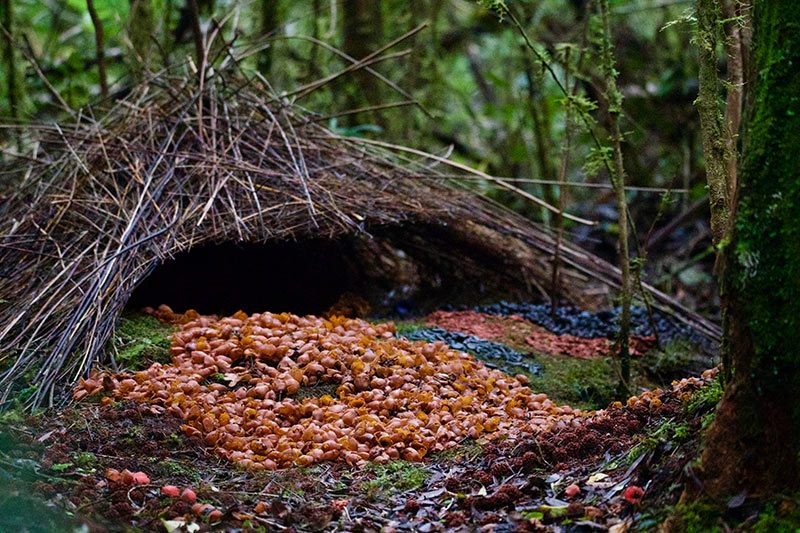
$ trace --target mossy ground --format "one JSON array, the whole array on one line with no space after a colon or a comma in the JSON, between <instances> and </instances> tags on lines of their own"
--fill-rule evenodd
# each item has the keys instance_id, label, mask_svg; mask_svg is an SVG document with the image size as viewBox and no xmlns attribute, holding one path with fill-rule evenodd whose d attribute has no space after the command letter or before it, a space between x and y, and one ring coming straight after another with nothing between
<instances>
[{"instance_id":1,"label":"mossy ground","mask_svg":"<svg viewBox=\"0 0 800 533\"><path fill-rule=\"evenodd\" d=\"M383 464L371 463L366 467L366 471L374 474L375 478L361 483L361 489L367 499L373 501L381 498L385 499L399 492L417 488L423 485L430 475L430 472L420 465L400 460L396 460Z\"/></svg>"},{"instance_id":2,"label":"mossy ground","mask_svg":"<svg viewBox=\"0 0 800 533\"><path fill-rule=\"evenodd\" d=\"M602 409L618 398L619 377L613 360L607 356L593 359L584 359L563 355L537 352L533 352L518 329L509 329L509 337L498 340L507 346L522 353L530 353L532 361L542 366L539 374L527 372L524 368L510 366L514 370L524 374L530 379L530 386L536 393L544 393L555 402L586 410ZM632 390L634 394L644 390L651 390L657 387L668 387L672 379L685 376L695 348L689 342L677 341L668 344L661 350L652 350L633 362L632 377ZM423 319L395 321L397 334L402 335L427 327ZM496 318L489 321L498 324L504 319Z\"/></svg>"},{"instance_id":3,"label":"mossy ground","mask_svg":"<svg viewBox=\"0 0 800 533\"><path fill-rule=\"evenodd\" d=\"M152 362L170 362L169 350L171 343L168 337L176 330L173 326L159 321L152 316L137 312L131 312L123 314L109 344L109 348L118 366L133 369L140 369Z\"/></svg>"},{"instance_id":4,"label":"mossy ground","mask_svg":"<svg viewBox=\"0 0 800 533\"><path fill-rule=\"evenodd\" d=\"M796 533L800 531L800 494L794 494L731 508L727 505L704 498L686 503L681 503L674 507L670 521L671 532L692 533L726 533L730 531L753 533Z\"/></svg>"}]
</instances>

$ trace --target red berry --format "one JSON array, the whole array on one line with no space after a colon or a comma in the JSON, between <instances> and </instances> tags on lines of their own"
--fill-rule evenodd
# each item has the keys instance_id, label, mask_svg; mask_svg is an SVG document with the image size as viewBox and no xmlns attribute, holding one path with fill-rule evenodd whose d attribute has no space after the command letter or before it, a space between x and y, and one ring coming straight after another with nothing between
<instances>
[{"instance_id":1,"label":"red berry","mask_svg":"<svg viewBox=\"0 0 800 533\"><path fill-rule=\"evenodd\" d=\"M132 474L133 483L141 485L147 484L151 483L149 477L143 472L139 471Z\"/></svg>"},{"instance_id":2,"label":"red berry","mask_svg":"<svg viewBox=\"0 0 800 533\"><path fill-rule=\"evenodd\" d=\"M643 489L637 486L633 485L625 489L624 498L625 500L631 503L637 503L641 501L643 497L644 493Z\"/></svg>"},{"instance_id":3,"label":"red berry","mask_svg":"<svg viewBox=\"0 0 800 533\"><path fill-rule=\"evenodd\" d=\"M166 485L162 487L161 492L162 495L170 497L176 497L180 494L179 490L176 486L170 485Z\"/></svg>"},{"instance_id":4,"label":"red berry","mask_svg":"<svg viewBox=\"0 0 800 533\"><path fill-rule=\"evenodd\" d=\"M184 502L192 504L196 503L197 498L195 492L189 488L185 488L181 494L181 498Z\"/></svg>"},{"instance_id":5,"label":"red berry","mask_svg":"<svg viewBox=\"0 0 800 533\"><path fill-rule=\"evenodd\" d=\"M579 486L575 484L570 484L572 485L567 486L564 491L567 496L569 497L573 497L577 494L580 493L580 488Z\"/></svg>"}]
</instances>

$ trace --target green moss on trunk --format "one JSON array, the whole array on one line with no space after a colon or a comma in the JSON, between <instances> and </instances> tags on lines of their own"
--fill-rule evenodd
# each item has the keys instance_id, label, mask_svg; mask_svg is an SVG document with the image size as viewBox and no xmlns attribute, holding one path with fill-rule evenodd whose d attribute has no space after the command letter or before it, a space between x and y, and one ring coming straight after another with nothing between
<instances>
[{"instance_id":1,"label":"green moss on trunk","mask_svg":"<svg viewBox=\"0 0 800 533\"><path fill-rule=\"evenodd\" d=\"M749 99L741 172L741 187L732 241L726 250L725 292L730 304L730 328L728 332L734 376L726 392L708 436L709 444L703 457L706 487L711 493L724 494L746 490L750 493L762 493L798 485L798 453L800 449L800 237L800 160L797 156L797 146L800 139L800 13L794 0L758 0L753 5L754 37L753 60L756 76Z\"/></svg>"}]
</instances>

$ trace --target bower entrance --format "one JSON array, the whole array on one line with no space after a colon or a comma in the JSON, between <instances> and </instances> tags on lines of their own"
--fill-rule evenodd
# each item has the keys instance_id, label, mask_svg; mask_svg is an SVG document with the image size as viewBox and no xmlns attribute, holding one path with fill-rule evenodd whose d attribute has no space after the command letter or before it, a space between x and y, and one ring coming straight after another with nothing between
<instances>
[{"instance_id":1,"label":"bower entrance","mask_svg":"<svg viewBox=\"0 0 800 533\"><path fill-rule=\"evenodd\" d=\"M334 238L312 238L303 240L259 243L222 243L197 246L157 265L152 272L134 291L127 305L128 310L165 303L177 311L194 309L204 314L231 314L241 309L249 313L266 311L321 315L339 301L355 300L368 302L368 309L360 309L360 314L387 315L418 314L450 305L472 305L500 299L532 299L530 288L524 281L520 268L509 264L506 258L488 243L474 242L473 236L466 236L445 225L406 225L378 228L368 234L350 235Z\"/></svg>"}]
</instances>

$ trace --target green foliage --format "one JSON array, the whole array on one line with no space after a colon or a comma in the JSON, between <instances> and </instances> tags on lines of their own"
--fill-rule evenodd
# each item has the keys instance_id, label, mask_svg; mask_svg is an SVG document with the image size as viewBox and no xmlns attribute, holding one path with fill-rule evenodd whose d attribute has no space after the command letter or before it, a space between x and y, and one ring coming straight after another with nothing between
<instances>
[{"instance_id":1,"label":"green foliage","mask_svg":"<svg viewBox=\"0 0 800 533\"><path fill-rule=\"evenodd\" d=\"M200 474L195 470L183 464L183 463L171 460L163 460L154 465L157 473L161 476L179 478L182 480L190 480L196 482L200 480L201 478Z\"/></svg>"},{"instance_id":2,"label":"green foliage","mask_svg":"<svg viewBox=\"0 0 800 533\"><path fill-rule=\"evenodd\" d=\"M588 177L596 176L602 169L604 169L611 164L613 153L613 148L609 146L601 146L599 149L595 147L591 147L584 162L583 171Z\"/></svg>"},{"instance_id":3,"label":"green foliage","mask_svg":"<svg viewBox=\"0 0 800 533\"><path fill-rule=\"evenodd\" d=\"M505 0L478 0L478 4L488 9L495 11L500 20L502 21L508 10Z\"/></svg>"},{"instance_id":4,"label":"green foliage","mask_svg":"<svg viewBox=\"0 0 800 533\"><path fill-rule=\"evenodd\" d=\"M724 391L718 376L712 382L701 388L693 394L687 405L687 411L693 415L700 411L714 409L722 397Z\"/></svg>"},{"instance_id":5,"label":"green foliage","mask_svg":"<svg viewBox=\"0 0 800 533\"><path fill-rule=\"evenodd\" d=\"M701 498L691 501L680 503L676 506L670 519L671 527L670 531L685 533L720 533L724 531L743 531L751 533L797 533L800 529L800 510L795 500L782 498L756 502L758 508L744 515L737 513L738 509L729 509L705 498Z\"/></svg>"},{"instance_id":6,"label":"green foliage","mask_svg":"<svg viewBox=\"0 0 800 533\"><path fill-rule=\"evenodd\" d=\"M421 321L401 321L395 323L396 332L396 336L400 337L410 333L428 327Z\"/></svg>"},{"instance_id":7,"label":"green foliage","mask_svg":"<svg viewBox=\"0 0 800 533\"><path fill-rule=\"evenodd\" d=\"M453 143L452 158L499 176L545 178L541 163L555 168L565 134L566 112L574 111L603 138L595 102L582 90L566 96L543 67L546 61L560 80L565 71L587 82L598 77L597 47L583 38L583 8L558 0L521 3L502 0L459 3L457 9L437 9L438 3L381 2L383 39L386 43L426 19L430 24L427 29L398 46L411 49L411 55L372 66L421 103L430 115L414 105L384 110L361 124L328 117L331 128L345 135L379 136L387 141L445 150ZM614 22L629 39L616 43L621 86L647 92L647 106L635 109L629 101L627 110L636 126L637 139L628 138L632 153L651 154L641 166L628 169L637 185L666 185L681 171L682 159L671 144L652 140L677 137L697 125L664 119L674 115L673 101L693 89L695 59L678 28L658 30L685 11L683 4L652 10L628 9L617 1L613 6ZM93 26L84 0L46 1L23 0L13 3L18 27L15 40L20 83L24 83L23 120L57 118L63 114L56 100L25 58L28 40L41 70L70 107L76 108L97 100L99 89ZM190 71L184 59L195 54L190 31L175 39L184 2L109 0L94 3L103 25L111 102L134 82L138 69L132 48L151 48L151 70L156 72L168 64L178 70ZM333 24L332 11L323 6L315 16L307 2L282 2L275 12L276 31L269 40L272 68L267 79L278 92L340 71L350 63L301 37L312 35L337 48L341 43L341 10L336 11L339 24ZM229 42L239 51L261 34L262 3L228 0L210 3L200 2L200 24L206 31L219 31L215 43ZM304 98L300 104L325 116L343 111L360 78L350 72ZM484 180L471 180L468 185L531 217L542 217L539 207ZM567 178L574 182L587 179L580 166L593 143L585 130L572 137ZM260 53L236 59L246 73L259 70ZM570 189L570 202L587 205L592 189ZM510 15L519 20L537 54L526 49ZM0 109L7 109L4 69L0 69ZM130 32L133 4L148 7ZM530 193L546 196L546 189L540 184L523 184ZM533 137L537 119L544 135L541 147ZM564 20L555 33L549 20ZM0 130L0 146L11 132Z\"/></svg>"},{"instance_id":8,"label":"green foliage","mask_svg":"<svg viewBox=\"0 0 800 533\"><path fill-rule=\"evenodd\" d=\"M673 445L678 445L690 439L693 434L687 422L678 423L673 419L666 419L659 426L652 430L642 434L638 438L638 443L631 449L626 458L626 462L631 462L643 454L654 451L660 446L670 443Z\"/></svg>"},{"instance_id":9,"label":"green foliage","mask_svg":"<svg viewBox=\"0 0 800 533\"><path fill-rule=\"evenodd\" d=\"M184 446L184 442L181 437L174 433L172 433L167 438L165 444L168 449L172 450L176 450L180 449Z\"/></svg>"},{"instance_id":10,"label":"green foliage","mask_svg":"<svg viewBox=\"0 0 800 533\"><path fill-rule=\"evenodd\" d=\"M393 492L409 490L421 486L431 474L419 465L401 460L395 460L384 464L370 463L366 466L366 470L373 473L376 477L372 480L366 481L361 485L361 489L367 499L374 500L390 496Z\"/></svg>"},{"instance_id":11,"label":"green foliage","mask_svg":"<svg viewBox=\"0 0 800 533\"><path fill-rule=\"evenodd\" d=\"M706 501L699 500L677 505L674 516L684 528L679 529L687 533L721 533L722 527L719 521L720 515L720 511L718 507Z\"/></svg>"},{"instance_id":12,"label":"green foliage","mask_svg":"<svg viewBox=\"0 0 800 533\"><path fill-rule=\"evenodd\" d=\"M13 3L17 25L15 36L16 49L20 51L19 59L28 57L27 42L50 82L69 105L75 108L85 105L92 98L99 95L99 80L97 69L90 66L95 57L94 29L84 1L69 0L55 4L34 0L24 0ZM105 0L95 3L99 17L103 20L108 59L107 64L110 81L117 81L127 73L127 67L124 61L124 26L128 13L128 0ZM25 78L23 109L24 114L47 115L55 113L59 108L42 80L28 68L29 73ZM4 100L0 100L0 106L4 107L6 94L2 91ZM1 80L4 87L6 74L3 70Z\"/></svg>"},{"instance_id":13,"label":"green foliage","mask_svg":"<svg viewBox=\"0 0 800 533\"><path fill-rule=\"evenodd\" d=\"M123 316L111 341L111 348L115 353L115 359L119 365L136 369L141 368L149 362L169 362L171 358L169 352L171 342L168 338L174 331L173 326L161 322L149 315L136 313Z\"/></svg>"},{"instance_id":14,"label":"green foliage","mask_svg":"<svg viewBox=\"0 0 800 533\"><path fill-rule=\"evenodd\" d=\"M26 414L24 408L20 403L16 406L0 413L0 426L19 426L26 423Z\"/></svg>"},{"instance_id":15,"label":"green foliage","mask_svg":"<svg viewBox=\"0 0 800 533\"><path fill-rule=\"evenodd\" d=\"M51 470L52 470L56 472L64 472L74 466L74 463L68 462L70 463L63 463L53 464L51 468Z\"/></svg>"},{"instance_id":16,"label":"green foliage","mask_svg":"<svg viewBox=\"0 0 800 533\"><path fill-rule=\"evenodd\" d=\"M800 509L795 498L795 502L785 501L781 503L772 502L768 503L758 515L758 519L753 525L751 529L752 533L798 533L800 530Z\"/></svg>"},{"instance_id":17,"label":"green foliage","mask_svg":"<svg viewBox=\"0 0 800 533\"><path fill-rule=\"evenodd\" d=\"M90 452L82 452L75 455L73 459L75 464L80 468L86 469L90 469L96 467L98 462L96 455Z\"/></svg>"}]
</instances>

